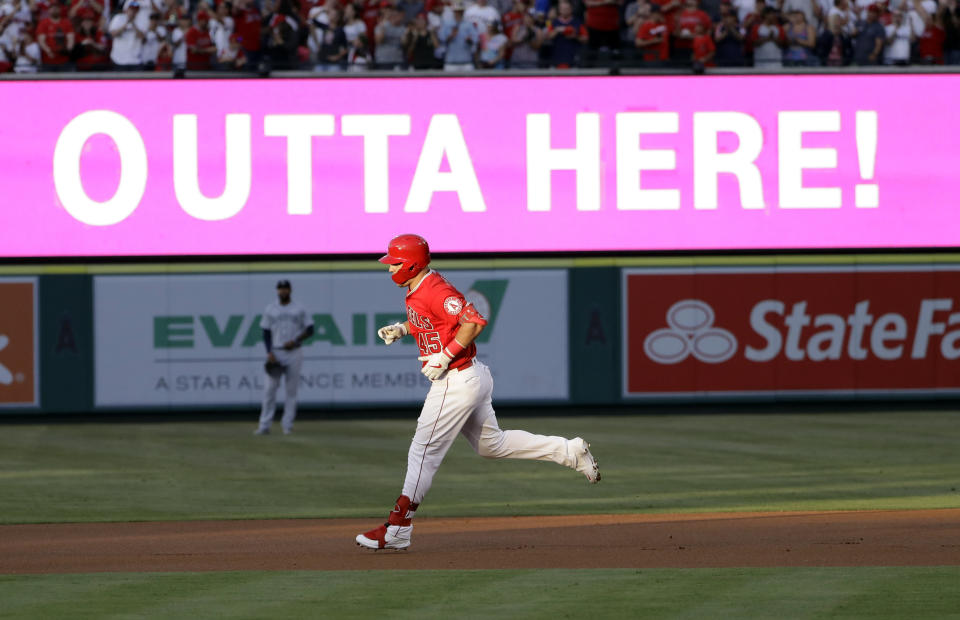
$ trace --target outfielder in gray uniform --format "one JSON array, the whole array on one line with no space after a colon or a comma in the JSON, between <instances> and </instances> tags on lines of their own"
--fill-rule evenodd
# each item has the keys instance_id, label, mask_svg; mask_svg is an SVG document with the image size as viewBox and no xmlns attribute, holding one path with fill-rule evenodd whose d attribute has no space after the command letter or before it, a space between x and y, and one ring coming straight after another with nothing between
<instances>
[{"instance_id":1,"label":"outfielder in gray uniform","mask_svg":"<svg viewBox=\"0 0 960 620\"><path fill-rule=\"evenodd\" d=\"M265 310L260 323L267 354L265 369L267 377L259 424L254 434L259 435L269 434L276 407L276 394L282 378L285 385L285 398L281 424L284 434L291 434L297 411L297 393L303 356L301 344L315 332L312 318L301 305L291 300L291 286L289 280L280 280L277 284L278 302L269 304Z\"/></svg>"}]
</instances>

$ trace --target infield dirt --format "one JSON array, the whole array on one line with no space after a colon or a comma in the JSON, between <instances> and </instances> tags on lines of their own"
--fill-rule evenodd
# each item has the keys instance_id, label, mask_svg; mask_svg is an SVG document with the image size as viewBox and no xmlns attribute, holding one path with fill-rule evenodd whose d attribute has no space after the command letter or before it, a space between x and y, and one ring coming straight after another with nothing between
<instances>
[{"instance_id":1,"label":"infield dirt","mask_svg":"<svg viewBox=\"0 0 960 620\"><path fill-rule=\"evenodd\" d=\"M354 535L377 525L376 519L164 522L0 525L0 570L1 574L159 571L550 568L761 567L788 566L960 566L960 509L919 511L736 513L662 515L638 514L526 517L417 519L413 544L408 551L368 551L355 546Z\"/></svg>"}]
</instances>

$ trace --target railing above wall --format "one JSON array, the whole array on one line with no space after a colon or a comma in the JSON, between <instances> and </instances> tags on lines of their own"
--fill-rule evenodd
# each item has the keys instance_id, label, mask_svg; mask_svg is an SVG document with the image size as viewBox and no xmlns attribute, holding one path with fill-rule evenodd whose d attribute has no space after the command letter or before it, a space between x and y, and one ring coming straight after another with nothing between
<instances>
[{"instance_id":1,"label":"railing above wall","mask_svg":"<svg viewBox=\"0 0 960 620\"><path fill-rule=\"evenodd\" d=\"M373 78L451 78L474 77L546 77L622 75L627 76L658 76L695 75L694 70L689 68L643 68L620 66L598 68L558 69L480 69L472 71L453 71L431 70L339 72L321 73L306 70L258 72L211 71L187 71L180 74L169 71L129 72L75 72L22 74L10 73L0 74L0 81L73 80L152 80L175 79L350 79ZM702 75L816 75L937 74L951 74L960 73L960 66L926 65L905 66L788 67L772 68L738 67L732 68L712 67L695 74Z\"/></svg>"}]
</instances>

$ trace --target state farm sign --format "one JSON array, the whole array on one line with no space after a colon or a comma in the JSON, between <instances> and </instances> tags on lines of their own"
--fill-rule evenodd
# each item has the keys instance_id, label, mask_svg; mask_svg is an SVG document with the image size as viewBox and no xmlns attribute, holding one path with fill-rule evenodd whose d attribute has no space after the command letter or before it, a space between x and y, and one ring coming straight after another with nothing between
<instances>
[{"instance_id":1,"label":"state farm sign","mask_svg":"<svg viewBox=\"0 0 960 620\"><path fill-rule=\"evenodd\" d=\"M889 393L912 391L960 392L960 266L899 266L867 267L853 265L834 267L764 267L636 270L624 270L624 395L631 396L656 395L800 393Z\"/></svg>"}]
</instances>

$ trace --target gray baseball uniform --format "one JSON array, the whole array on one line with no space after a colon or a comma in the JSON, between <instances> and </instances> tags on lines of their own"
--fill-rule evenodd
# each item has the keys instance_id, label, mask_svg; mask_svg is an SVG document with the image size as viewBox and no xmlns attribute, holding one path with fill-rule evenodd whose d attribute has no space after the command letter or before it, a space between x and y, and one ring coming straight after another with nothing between
<instances>
[{"instance_id":1,"label":"gray baseball uniform","mask_svg":"<svg viewBox=\"0 0 960 620\"><path fill-rule=\"evenodd\" d=\"M276 394L282 377L285 383L285 398L281 423L284 433L290 433L297 413L297 393L303 357L303 351L299 346L291 350L284 349L285 343L297 340L308 328L313 326L312 318L303 306L292 300L288 304L272 303L266 307L261 320L260 327L271 332L272 352L277 360L283 367L282 372L274 375L267 374L266 383L258 431L268 431L274 417L276 405Z\"/></svg>"}]
</instances>

